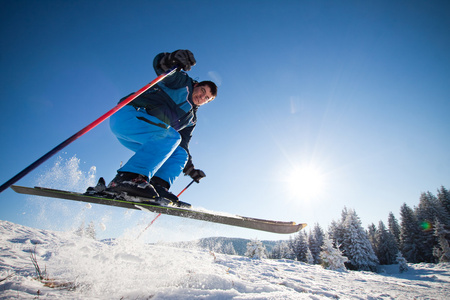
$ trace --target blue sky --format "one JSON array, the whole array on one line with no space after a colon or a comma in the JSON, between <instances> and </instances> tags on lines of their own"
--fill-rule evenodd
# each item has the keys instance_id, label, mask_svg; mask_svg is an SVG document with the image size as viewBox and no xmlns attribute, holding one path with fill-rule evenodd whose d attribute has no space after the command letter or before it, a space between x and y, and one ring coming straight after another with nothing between
<instances>
[{"instance_id":1,"label":"blue sky","mask_svg":"<svg viewBox=\"0 0 450 300\"><path fill-rule=\"evenodd\" d=\"M0 132L2 136L0 182L4 182L54 147L113 107L120 98L140 88L153 79L152 60L158 52L190 49L198 62L189 75L200 80L214 80L220 86L217 100L199 109L199 121L190 146L195 166L205 171L208 177L186 191L181 199L201 207L249 216L320 224L325 229L333 219L338 219L344 206L354 208L365 225L385 221L390 210L398 217L401 204L417 205L421 192L435 192L442 184L450 189L450 117L450 5L444 1L69 1L1 1L0 16L1 49L0 54ZM8 190L0 194L0 219L37 227L60 230L78 226L81 220L104 224L107 230L99 231L99 237L114 237L147 225L153 215L94 205L88 209L82 204L65 201L31 198ZM132 154L117 142L105 122L58 153L63 162L75 156L80 160L79 170L85 175L93 165L97 175L111 181L121 161L126 161ZM146 236L148 240L190 239L214 235L275 239L287 237L165 216L156 222ZM59 158L55 156L18 183L30 187L42 181L59 188L71 188L70 178L59 176L51 182L49 173ZM172 187L176 193L191 181L183 175Z\"/></svg>"}]
</instances>

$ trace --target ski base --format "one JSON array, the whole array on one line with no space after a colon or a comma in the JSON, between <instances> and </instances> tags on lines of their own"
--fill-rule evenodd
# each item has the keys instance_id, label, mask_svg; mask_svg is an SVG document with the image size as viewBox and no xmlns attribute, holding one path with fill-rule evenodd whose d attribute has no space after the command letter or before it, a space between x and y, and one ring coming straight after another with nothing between
<instances>
[{"instance_id":1,"label":"ski base","mask_svg":"<svg viewBox=\"0 0 450 300\"><path fill-rule=\"evenodd\" d=\"M297 232L304 228L307 224L303 223L297 224L294 222L289 222L266 220L225 214L221 213L200 211L198 210L173 206L165 206L149 202L133 202L125 200L102 197L67 191L38 187L35 188L12 185L11 187L16 193L56 198L93 203L104 205L140 210L144 209L152 212L181 217L228 225L269 232L283 234L289 234Z\"/></svg>"}]
</instances>

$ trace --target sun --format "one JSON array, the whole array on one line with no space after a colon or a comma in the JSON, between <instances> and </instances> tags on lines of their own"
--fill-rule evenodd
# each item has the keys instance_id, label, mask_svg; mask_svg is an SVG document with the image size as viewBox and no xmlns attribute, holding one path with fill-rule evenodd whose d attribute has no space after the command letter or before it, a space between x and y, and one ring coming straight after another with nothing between
<instances>
[{"instance_id":1,"label":"sun","mask_svg":"<svg viewBox=\"0 0 450 300\"><path fill-rule=\"evenodd\" d=\"M320 169L311 165L306 166L302 166L293 168L290 172L287 172L286 182L289 193L292 197L298 198L304 200L312 200L320 196L324 192L325 184L325 176Z\"/></svg>"}]
</instances>

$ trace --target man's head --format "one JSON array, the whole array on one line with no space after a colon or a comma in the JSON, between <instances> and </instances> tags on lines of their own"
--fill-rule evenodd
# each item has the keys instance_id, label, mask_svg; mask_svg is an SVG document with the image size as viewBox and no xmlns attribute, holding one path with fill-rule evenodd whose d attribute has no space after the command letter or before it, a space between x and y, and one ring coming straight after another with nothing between
<instances>
[{"instance_id":1,"label":"man's head","mask_svg":"<svg viewBox=\"0 0 450 300\"><path fill-rule=\"evenodd\" d=\"M192 95L192 100L194 104L200 106L209 102L213 100L217 95L217 87L215 83L211 81L201 81L203 82L195 83Z\"/></svg>"}]
</instances>

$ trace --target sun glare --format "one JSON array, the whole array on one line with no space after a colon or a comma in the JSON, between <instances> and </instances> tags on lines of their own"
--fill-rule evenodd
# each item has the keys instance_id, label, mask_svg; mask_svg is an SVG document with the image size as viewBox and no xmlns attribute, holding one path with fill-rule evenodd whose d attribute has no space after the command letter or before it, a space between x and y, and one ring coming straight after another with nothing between
<instances>
[{"instance_id":1,"label":"sun glare","mask_svg":"<svg viewBox=\"0 0 450 300\"><path fill-rule=\"evenodd\" d=\"M303 167L299 167L294 169L289 173L286 181L288 186L289 192L292 196L292 197L299 198L303 200L311 200L321 195L325 186L325 177L323 173L319 169L312 166L307 166Z\"/></svg>"}]
</instances>

